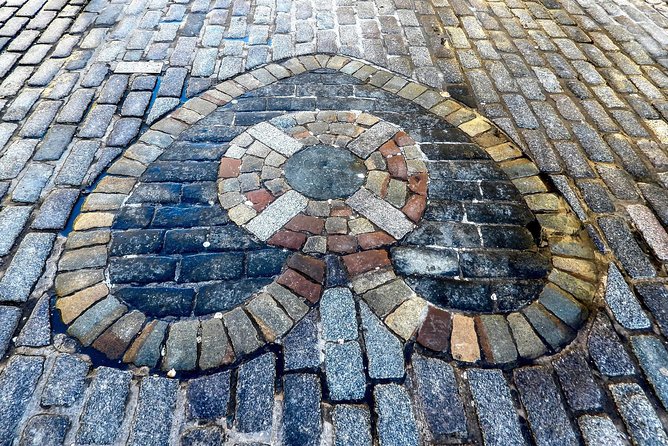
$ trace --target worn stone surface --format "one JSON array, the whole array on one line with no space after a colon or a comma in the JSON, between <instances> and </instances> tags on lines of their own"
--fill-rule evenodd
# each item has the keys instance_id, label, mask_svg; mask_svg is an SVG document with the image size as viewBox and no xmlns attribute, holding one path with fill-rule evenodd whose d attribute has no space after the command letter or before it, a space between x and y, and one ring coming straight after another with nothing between
<instances>
[{"instance_id":1,"label":"worn stone surface","mask_svg":"<svg viewBox=\"0 0 668 446\"><path fill-rule=\"evenodd\" d=\"M410 325L390 317L393 327L425 348L452 349L458 376L462 359L487 362L488 347L472 316L527 308L541 294L543 275L530 285L510 284L498 274L545 272L546 265L496 251L544 249L525 201L550 239L555 283L598 313L590 333L579 336L582 358L559 353L551 360L556 373L546 387L563 397L574 433L578 425L585 444L618 444L620 435L639 445L667 442L661 422L663 352L656 346L665 344L664 226L668 221L666 99L666 11L663 3L649 0L505 2L408 2L272 2L154 3L8 1L0 5L0 143L0 298L11 311L1 336L18 346L0 365L2 397L0 443L45 444L49 441L88 443L164 442L171 385L142 387L147 378L135 377L130 392L122 385L100 392L98 356L92 355L91 380L71 379L85 389L70 408L40 406L61 356L80 347L64 336L57 312L50 327L48 297L57 258L47 261L56 232L60 230L72 249L106 245L104 237L80 235L87 228L165 232L159 242L136 244L149 256L215 256L189 259L169 270L170 290L191 288L185 293L155 291L153 309L164 310L165 294L174 297L175 318L210 316L244 303L282 271L284 257L250 259L249 251L270 249L236 226L270 203L271 196L247 193L232 212L222 211L217 195L219 162L234 137L258 123L258 137L278 153L293 154L302 146L283 132L292 129L306 144L314 130L327 128L322 145L346 146L354 123L368 128L353 146L365 159L367 169L387 169L389 183L376 182L374 191L418 227L405 233L413 251L462 248L462 277L477 276L485 285L476 289L432 275L461 272L450 263L408 283L421 297L455 312L451 326L429 319L432 332L410 311ZM322 221L299 236L280 233L281 247L342 254L390 247L396 240L383 231L393 220L355 224L335 206L312 206L299 211ZM580 331L585 315L553 297L506 318L521 362L563 348ZM542 405L502 398L506 409L492 427L470 378L477 416L466 443L523 444L525 435L542 445L562 440L536 433L541 414L561 427L562 416L554 418L554 397ZM239 328L231 342L240 362L230 366L233 377L265 342L265 333L250 314L223 317L224 329ZM185 444L272 443L274 436L235 437L219 426L173 425L169 440ZM395 276L384 272L354 282L376 315L383 319L413 295L380 286ZM152 320L126 347L133 363L158 369L168 323ZM620 268L619 278L610 273L604 300L590 300L599 284L580 260L593 261L591 250L571 241L580 230L583 220L595 247ZM89 265L90 283L70 275L55 281L57 290L69 295L98 284L106 256L72 256L64 253L69 269ZM72 331L88 343L109 329L109 336L131 331L112 329L121 315L95 311ZM197 366L211 371L232 358L212 347L211 336L187 344L198 351ZM114 209L144 170L151 186L137 188L138 203L129 203L114 220ZM223 275L257 278L252 287L239 281L208 287L189 280ZM137 258L127 262L126 279L154 277L149 263ZM296 324L308 308L289 304L272 294L279 308ZM157 283L144 283L126 294L128 310ZM277 173L270 169L243 177L243 188L250 188ZM90 415L99 412L102 430L118 435L76 438L99 424ZM105 208L104 212L82 214L74 199L80 192L91 193L84 209ZM320 374L312 347L299 370ZM328 231L355 230L355 238L319 236L329 218ZM406 196L398 179L426 167L429 174L408 182ZM610 376L612 401L599 402L593 389L609 384ZM369 417L358 415L363 431L381 419L373 406ZM118 410L102 410L91 403L98 392ZM41 367L17 367L16 363L43 363L45 375L31 398ZM517 412L529 418L524 431L510 429ZM106 180L106 172L132 179L124 185ZM144 435L154 414L160 425L154 435ZM384 156L364 155L368 149L383 144ZM412 271L426 271L428 263L411 262ZM258 67L263 68L230 81L229 76ZM420 144L418 151L405 135L397 134L399 127ZM441 342L434 342L436 329L448 332ZM304 53L282 64L263 64ZM260 156L263 148L238 145ZM281 345L266 345L272 354L281 352ZM284 185L273 181L271 190L280 193ZM340 278L330 286L347 286L347 279ZM564 218L566 202L575 214ZM20 310L20 334L13 328ZM124 150L127 157L108 167ZM174 411L186 410L179 398ZM360 326L355 339L365 342ZM139 137L143 144L126 149ZM641 342L649 333L658 340ZM502 377L493 384L505 389Z\"/></svg>"}]
</instances>

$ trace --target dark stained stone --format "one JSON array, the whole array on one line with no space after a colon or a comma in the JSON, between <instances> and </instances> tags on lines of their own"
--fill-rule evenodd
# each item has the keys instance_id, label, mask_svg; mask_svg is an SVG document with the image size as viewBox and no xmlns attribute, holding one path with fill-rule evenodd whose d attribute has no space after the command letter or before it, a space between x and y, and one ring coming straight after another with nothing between
<instances>
[{"instance_id":1,"label":"dark stained stone","mask_svg":"<svg viewBox=\"0 0 668 446\"><path fill-rule=\"evenodd\" d=\"M432 438L436 442L442 442L452 437L457 438L464 438L467 434L467 424L462 401L458 392L458 387L452 367L445 362L437 359L424 357L414 354L412 360L416 390L416 397Z\"/></svg>"},{"instance_id":2,"label":"dark stained stone","mask_svg":"<svg viewBox=\"0 0 668 446\"><path fill-rule=\"evenodd\" d=\"M320 403L322 399L320 381L317 375L305 374L289 374L284 377L284 391L283 438L286 446L319 446L322 426Z\"/></svg>"},{"instance_id":3,"label":"dark stained stone","mask_svg":"<svg viewBox=\"0 0 668 446\"><path fill-rule=\"evenodd\" d=\"M230 372L226 371L198 378L190 381L188 385L187 396L187 404L189 417L192 419L211 420L226 416L230 394Z\"/></svg>"},{"instance_id":4,"label":"dark stained stone","mask_svg":"<svg viewBox=\"0 0 668 446\"><path fill-rule=\"evenodd\" d=\"M17 434L16 429L27 407L28 403L34 392L43 370L44 358L37 356L29 356L15 355L8 361L0 377L0 395L4 395L0 400L0 411L3 421L0 425L0 443L8 445L13 442Z\"/></svg>"},{"instance_id":5,"label":"dark stained stone","mask_svg":"<svg viewBox=\"0 0 668 446\"><path fill-rule=\"evenodd\" d=\"M184 257L181 262L181 269L179 277L179 281L186 282L202 282L216 280L227 280L240 278L243 272L244 253L240 252L228 252L224 253L220 253L200 254Z\"/></svg>"},{"instance_id":6,"label":"dark stained stone","mask_svg":"<svg viewBox=\"0 0 668 446\"><path fill-rule=\"evenodd\" d=\"M289 251L277 249L267 249L265 250L251 251L246 253L246 271L249 277L267 277L276 275L280 273L290 253Z\"/></svg>"},{"instance_id":7,"label":"dark stained stone","mask_svg":"<svg viewBox=\"0 0 668 446\"><path fill-rule=\"evenodd\" d=\"M334 147L317 145L307 148L290 157L284 166L285 178L292 188L311 198L319 200L346 198L353 194L356 190L364 184L366 169L363 162L348 150Z\"/></svg>"},{"instance_id":8,"label":"dark stained stone","mask_svg":"<svg viewBox=\"0 0 668 446\"><path fill-rule=\"evenodd\" d=\"M533 435L537 443L541 445L553 445L557 446L578 445L579 441L563 405L558 389L550 370L544 367L532 367L514 370L514 380L520 394L523 404L527 411L527 415Z\"/></svg>"},{"instance_id":9,"label":"dark stained stone","mask_svg":"<svg viewBox=\"0 0 668 446\"><path fill-rule=\"evenodd\" d=\"M140 283L167 282L173 280L175 276L177 263L176 259L168 257L155 257L115 258L111 259L109 267L109 275L112 283Z\"/></svg>"},{"instance_id":10,"label":"dark stained stone","mask_svg":"<svg viewBox=\"0 0 668 446\"><path fill-rule=\"evenodd\" d=\"M160 446L168 443L169 441L179 385L179 381L161 377L149 376L142 379L140 387L138 403L130 433L130 444L134 446Z\"/></svg>"},{"instance_id":11,"label":"dark stained stone","mask_svg":"<svg viewBox=\"0 0 668 446\"><path fill-rule=\"evenodd\" d=\"M207 446L223 444L225 437L222 427L215 426L206 426L193 428L184 432L181 438L180 446Z\"/></svg>"},{"instance_id":12,"label":"dark stained stone","mask_svg":"<svg viewBox=\"0 0 668 446\"><path fill-rule=\"evenodd\" d=\"M192 309L195 293L193 289L186 288L144 287L125 287L114 290L114 295L132 307L138 309L149 316L161 317L170 316L186 316L190 314Z\"/></svg>"},{"instance_id":13,"label":"dark stained stone","mask_svg":"<svg viewBox=\"0 0 668 446\"><path fill-rule=\"evenodd\" d=\"M195 308L195 314L200 315L204 315L220 311L227 311L243 303L253 294L264 286L270 283L271 279L243 279L241 280L220 282L209 285L202 286L197 295L197 302Z\"/></svg>"},{"instance_id":14,"label":"dark stained stone","mask_svg":"<svg viewBox=\"0 0 668 446\"><path fill-rule=\"evenodd\" d=\"M276 371L275 357L272 353L267 353L243 365L239 369L236 393L236 408L235 423L239 431L245 433L266 431L271 427L273 414L274 394L274 383Z\"/></svg>"},{"instance_id":15,"label":"dark stained stone","mask_svg":"<svg viewBox=\"0 0 668 446\"><path fill-rule=\"evenodd\" d=\"M64 444L65 438L71 426L71 422L67 416L57 415L50 415L45 414L34 416L28 420L25 426L18 446L59 446Z\"/></svg>"},{"instance_id":16,"label":"dark stained stone","mask_svg":"<svg viewBox=\"0 0 668 446\"><path fill-rule=\"evenodd\" d=\"M588 365L585 356L580 352L574 351L564 355L553 362L553 366L557 374L568 403L572 410L577 411L593 411L600 410L603 406L605 402L605 398L601 389L596 382Z\"/></svg>"},{"instance_id":17,"label":"dark stained stone","mask_svg":"<svg viewBox=\"0 0 668 446\"><path fill-rule=\"evenodd\" d=\"M104 367L98 368L89 388L81 419L81 423L76 437L78 442L84 444L109 444L114 442L118 437L125 412L125 405L128 396L132 373Z\"/></svg>"}]
</instances>

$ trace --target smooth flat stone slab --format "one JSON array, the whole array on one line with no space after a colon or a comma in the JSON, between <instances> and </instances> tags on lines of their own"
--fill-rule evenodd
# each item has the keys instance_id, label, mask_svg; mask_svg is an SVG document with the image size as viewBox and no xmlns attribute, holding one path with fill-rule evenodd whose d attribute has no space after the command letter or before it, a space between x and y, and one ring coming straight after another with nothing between
<instances>
[{"instance_id":1,"label":"smooth flat stone slab","mask_svg":"<svg viewBox=\"0 0 668 446\"><path fill-rule=\"evenodd\" d=\"M308 199L298 192L293 190L285 193L273 202L260 214L253 219L246 225L246 229L263 241L267 240L287 223L295 216L305 209L308 203Z\"/></svg>"},{"instance_id":2,"label":"smooth flat stone slab","mask_svg":"<svg viewBox=\"0 0 668 446\"><path fill-rule=\"evenodd\" d=\"M348 149L365 160L368 156L391 138L397 133L398 129L390 124L382 121L370 128L363 133L348 145Z\"/></svg>"},{"instance_id":3,"label":"smooth flat stone slab","mask_svg":"<svg viewBox=\"0 0 668 446\"><path fill-rule=\"evenodd\" d=\"M345 198L351 195L364 184L366 169L362 161L347 150L331 146L317 145L301 151L288 159L284 166L285 177L289 185L305 195L318 200Z\"/></svg>"},{"instance_id":4,"label":"smooth flat stone slab","mask_svg":"<svg viewBox=\"0 0 668 446\"><path fill-rule=\"evenodd\" d=\"M347 204L385 231L397 239L400 239L413 230L414 225L402 212L385 201L377 197L371 192L364 188L360 188L356 193L346 200Z\"/></svg>"},{"instance_id":5,"label":"smooth flat stone slab","mask_svg":"<svg viewBox=\"0 0 668 446\"><path fill-rule=\"evenodd\" d=\"M289 158L303 148L303 144L291 137L287 135L274 126L266 122L262 122L249 129L249 133L258 140L272 149Z\"/></svg>"}]
</instances>

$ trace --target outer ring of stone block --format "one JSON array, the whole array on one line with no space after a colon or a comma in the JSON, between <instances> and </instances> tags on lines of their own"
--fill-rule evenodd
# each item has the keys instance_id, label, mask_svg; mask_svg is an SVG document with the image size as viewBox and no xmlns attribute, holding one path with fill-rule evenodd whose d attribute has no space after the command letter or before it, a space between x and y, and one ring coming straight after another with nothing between
<instances>
[{"instance_id":1,"label":"outer ring of stone block","mask_svg":"<svg viewBox=\"0 0 668 446\"><path fill-rule=\"evenodd\" d=\"M192 125L242 94L291 76L323 68L336 70L407 99L428 110L466 133L496 161L516 185L541 224L547 244L553 252L564 238L588 251L592 244L587 233L570 208L558 194L549 192L535 164L520 151L505 134L490 121L452 99L447 94L360 60L339 55L316 54L290 58L279 63L272 63L226 80L198 97L191 99L165 117L156 122L131 146L107 170L108 175L124 178L129 183L135 183L145 170L178 136L187 126ZM430 304L417 296L412 296L389 314L382 317L386 324L405 340L413 339L422 327ZM555 267L548 280L566 292L572 291L579 302L591 307L597 289L600 273L594 278L583 280L573 276L571 271ZM120 206L113 208L98 208L91 200L95 194L107 194L115 191L94 192L84 204L83 211L74 222L74 233L92 230L110 228ZM94 304L108 297L104 280L92 286L99 285L101 290L96 299L90 302L78 299L77 303L81 310L76 318L86 315ZM542 209L532 206L540 194L550 194L559 204L558 209ZM471 351L478 351L478 358L454 358L465 363L480 363L479 340L475 337L467 341ZM147 320L130 345L128 353L142 340L155 321ZM69 298L75 299L80 289L62 296L56 289L57 299L56 307L62 310L63 302ZM127 313L127 308L122 308L112 317L111 324ZM601 258L593 254L591 261L599 266L598 271L604 271ZM56 277L63 276L67 272L59 270ZM123 362L134 363L124 355ZM108 241L97 246L108 248ZM451 354L449 345L444 354ZM581 285L570 289L571 284ZM400 318L404 314L413 317Z\"/></svg>"}]
</instances>

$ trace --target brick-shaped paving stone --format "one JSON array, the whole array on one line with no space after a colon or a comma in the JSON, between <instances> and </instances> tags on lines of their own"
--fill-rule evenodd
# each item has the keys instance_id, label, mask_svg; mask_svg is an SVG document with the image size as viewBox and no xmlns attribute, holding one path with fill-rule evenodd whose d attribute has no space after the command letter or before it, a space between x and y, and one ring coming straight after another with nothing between
<instances>
[{"instance_id":1,"label":"brick-shaped paving stone","mask_svg":"<svg viewBox=\"0 0 668 446\"><path fill-rule=\"evenodd\" d=\"M176 402L178 387L178 381L160 377L146 377L141 381L136 412L130 433L130 443L134 445L155 445L164 444L169 441Z\"/></svg>"},{"instance_id":2,"label":"brick-shaped paving stone","mask_svg":"<svg viewBox=\"0 0 668 446\"><path fill-rule=\"evenodd\" d=\"M267 353L245 364L239 368L236 391L235 425L240 432L263 432L271 428L273 415L274 395L274 384L276 373L276 360L273 354Z\"/></svg>"},{"instance_id":3,"label":"brick-shaped paving stone","mask_svg":"<svg viewBox=\"0 0 668 446\"><path fill-rule=\"evenodd\" d=\"M523 404L527 410L527 414L532 433L537 443L544 444L564 445L569 444L578 444L578 438L570 422L554 379L549 369L541 367L517 369L514 373L514 380L520 394Z\"/></svg>"},{"instance_id":4,"label":"brick-shaped paving stone","mask_svg":"<svg viewBox=\"0 0 668 446\"><path fill-rule=\"evenodd\" d=\"M16 355L9 360L5 368L0 376L0 388L4 395L11 395L11 398L8 397L0 399L0 412L5 414L3 417L5 421L0 425L0 441L10 444L17 435L16 430L19 423L35 390L43 371L44 359L40 357Z\"/></svg>"},{"instance_id":5,"label":"brick-shaped paving stone","mask_svg":"<svg viewBox=\"0 0 668 446\"><path fill-rule=\"evenodd\" d=\"M374 409L378 417L377 432L379 442L383 444L392 444L404 446L416 445L420 442L417 424L409 396L405 388L396 384L383 384L375 387L373 392L374 400Z\"/></svg>"},{"instance_id":6,"label":"brick-shaped paving stone","mask_svg":"<svg viewBox=\"0 0 668 446\"><path fill-rule=\"evenodd\" d=\"M304 374L287 374L284 379L284 388L285 394L283 418L283 429L284 441L286 445L319 445L322 428L320 401L322 397L321 392L320 381L316 375Z\"/></svg>"},{"instance_id":7,"label":"brick-shaped paving stone","mask_svg":"<svg viewBox=\"0 0 668 446\"><path fill-rule=\"evenodd\" d=\"M372 444L370 412L366 406L345 405L340 404L335 406L332 416L334 427L334 444L337 446L351 446L355 445L364 446L368 446Z\"/></svg>"},{"instance_id":8,"label":"brick-shaped paving stone","mask_svg":"<svg viewBox=\"0 0 668 446\"><path fill-rule=\"evenodd\" d=\"M443 361L413 354L412 363L415 377L416 391L415 399L426 421L431 437L435 441L443 441L449 438L465 438L467 434L467 424L462 400L458 392L458 386L452 367Z\"/></svg>"},{"instance_id":9,"label":"brick-shaped paving stone","mask_svg":"<svg viewBox=\"0 0 668 446\"><path fill-rule=\"evenodd\" d=\"M120 429L125 413L125 405L130 391L131 373L110 368L103 367L97 369L87 393L80 425L76 437L78 442L89 444L109 444L116 440L121 433Z\"/></svg>"},{"instance_id":10,"label":"brick-shaped paving stone","mask_svg":"<svg viewBox=\"0 0 668 446\"><path fill-rule=\"evenodd\" d=\"M366 379L364 371L361 348L357 341L349 341L341 344L335 343L327 343L325 350L325 372L327 379L327 385L331 399L337 401L360 400L364 398L366 390Z\"/></svg>"}]
</instances>

